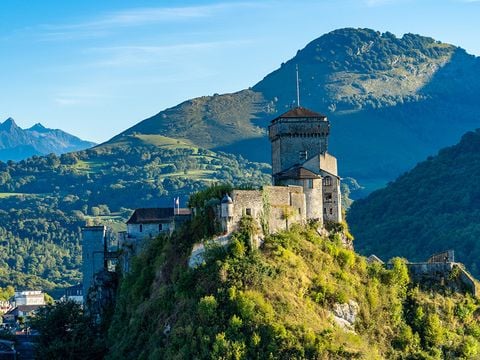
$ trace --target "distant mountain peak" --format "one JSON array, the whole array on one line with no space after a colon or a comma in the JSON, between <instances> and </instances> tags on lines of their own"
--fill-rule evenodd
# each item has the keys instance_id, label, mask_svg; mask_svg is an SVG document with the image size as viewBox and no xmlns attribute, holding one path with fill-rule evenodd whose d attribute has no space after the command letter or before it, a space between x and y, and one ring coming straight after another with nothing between
<instances>
[{"instance_id":1,"label":"distant mountain peak","mask_svg":"<svg viewBox=\"0 0 480 360\"><path fill-rule=\"evenodd\" d=\"M40 123L37 123L28 129L26 130L40 132L44 132L49 131L49 129L45 127Z\"/></svg>"},{"instance_id":2,"label":"distant mountain peak","mask_svg":"<svg viewBox=\"0 0 480 360\"><path fill-rule=\"evenodd\" d=\"M18 126L15 122L13 118L9 117L9 118L4 121L4 122L0 124L0 130L2 130L9 131L13 129L18 128Z\"/></svg>"},{"instance_id":3,"label":"distant mountain peak","mask_svg":"<svg viewBox=\"0 0 480 360\"><path fill-rule=\"evenodd\" d=\"M33 155L43 155L51 153L59 154L86 149L95 145L95 143L82 140L75 136L58 129L51 129L47 128L40 123L38 123L27 129L23 129L16 124L13 118L9 117L8 119L0 123L0 161L12 160L16 161L24 159Z\"/></svg>"}]
</instances>

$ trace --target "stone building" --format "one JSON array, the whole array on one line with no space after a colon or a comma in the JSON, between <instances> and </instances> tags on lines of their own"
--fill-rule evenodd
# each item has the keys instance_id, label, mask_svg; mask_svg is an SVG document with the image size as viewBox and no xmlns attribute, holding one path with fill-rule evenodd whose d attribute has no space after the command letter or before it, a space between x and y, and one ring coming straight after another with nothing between
<instances>
[{"instance_id":1,"label":"stone building","mask_svg":"<svg viewBox=\"0 0 480 360\"><path fill-rule=\"evenodd\" d=\"M42 291L38 290L26 290L22 291L16 291L14 295L14 300L15 306L28 305L45 305L44 293Z\"/></svg>"},{"instance_id":2,"label":"stone building","mask_svg":"<svg viewBox=\"0 0 480 360\"><path fill-rule=\"evenodd\" d=\"M249 215L256 219L263 231L272 232L288 228L289 224L315 220L322 224L327 221L334 222L342 222L340 179L338 175L336 158L328 153L328 138L330 130L330 124L325 116L301 107L297 107L272 120L268 130L272 148L272 170L273 186L267 186L260 190L236 190L222 199L220 213L220 221L225 234L230 233L236 229L242 216Z\"/></svg>"},{"instance_id":3,"label":"stone building","mask_svg":"<svg viewBox=\"0 0 480 360\"><path fill-rule=\"evenodd\" d=\"M153 238L161 234L167 234L172 232L175 228L175 224L182 221L191 215L190 209L169 207L165 208L144 208L136 209L127 222L127 238L142 240L148 238Z\"/></svg>"},{"instance_id":4,"label":"stone building","mask_svg":"<svg viewBox=\"0 0 480 360\"><path fill-rule=\"evenodd\" d=\"M306 200L306 218L322 221L340 222L342 219L341 206L340 179L338 175L336 158L328 153L328 138L330 130L330 123L325 116L301 107L297 107L273 119L269 127L269 136L272 146L272 172L274 185L295 185L303 187Z\"/></svg>"},{"instance_id":5,"label":"stone building","mask_svg":"<svg viewBox=\"0 0 480 360\"><path fill-rule=\"evenodd\" d=\"M76 284L78 285L71 286L65 289L65 293L64 294L60 299L62 301L71 301L75 302L79 304L83 304L83 285L81 284Z\"/></svg>"}]
</instances>

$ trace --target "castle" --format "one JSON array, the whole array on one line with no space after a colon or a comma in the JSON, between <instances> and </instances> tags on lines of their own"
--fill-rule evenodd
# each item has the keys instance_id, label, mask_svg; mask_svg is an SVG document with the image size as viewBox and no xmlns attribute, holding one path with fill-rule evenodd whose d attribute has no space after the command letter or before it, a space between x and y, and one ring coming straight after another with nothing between
<instances>
[{"instance_id":1,"label":"castle","mask_svg":"<svg viewBox=\"0 0 480 360\"><path fill-rule=\"evenodd\" d=\"M219 213L219 218L224 234L228 234L237 229L239 221L245 215L253 217L261 226L263 231L270 233L285 229L292 223L304 223L310 220L318 221L321 226L326 222L342 222L340 183L340 178L338 174L336 158L328 153L328 138L330 130L330 124L326 116L320 114L301 107L296 107L272 120L268 128L268 134L272 147L272 180L273 186L266 186L261 190L234 190L231 195L226 195L222 200Z\"/></svg>"},{"instance_id":2,"label":"castle","mask_svg":"<svg viewBox=\"0 0 480 360\"><path fill-rule=\"evenodd\" d=\"M259 190L235 190L230 194L225 194L216 211L216 220L221 226L223 234L217 241L227 241L231 233L236 230L242 217L251 216L257 223L262 233L256 240L260 242L262 235L290 228L290 224L317 221L321 227L327 222L338 222L342 220L340 185L336 158L328 153L328 138L330 130L330 123L325 116L301 107L296 107L272 120L268 128L268 133L272 146L272 186L266 186ZM191 217L191 209L165 208L136 209L127 223L127 232L119 234L120 247L122 248L122 266L124 272L130 272L130 260L147 240L163 233L171 233L177 225L183 223ZM91 226L82 229L83 239L83 294L85 302L97 275L107 272L109 261L115 260L120 252L110 251L106 226Z\"/></svg>"}]
</instances>

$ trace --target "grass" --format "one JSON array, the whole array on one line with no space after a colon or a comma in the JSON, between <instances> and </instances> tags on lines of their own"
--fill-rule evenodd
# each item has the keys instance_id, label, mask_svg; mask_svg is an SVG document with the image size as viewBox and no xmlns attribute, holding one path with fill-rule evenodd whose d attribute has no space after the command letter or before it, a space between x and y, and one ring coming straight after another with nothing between
<instances>
[{"instance_id":1,"label":"grass","mask_svg":"<svg viewBox=\"0 0 480 360\"><path fill-rule=\"evenodd\" d=\"M21 193L0 193L0 199L2 198L6 198L18 196L35 196L35 194Z\"/></svg>"},{"instance_id":2,"label":"grass","mask_svg":"<svg viewBox=\"0 0 480 360\"><path fill-rule=\"evenodd\" d=\"M88 161L78 160L73 167L76 170L81 172L94 173L99 169L105 165L104 163L92 161Z\"/></svg>"},{"instance_id":3,"label":"grass","mask_svg":"<svg viewBox=\"0 0 480 360\"><path fill-rule=\"evenodd\" d=\"M211 180L213 175L215 174L215 171L211 170L188 170L186 174L182 171L173 173L166 174L158 176L158 178L166 178L183 177L187 177L190 179L207 180Z\"/></svg>"},{"instance_id":4,"label":"grass","mask_svg":"<svg viewBox=\"0 0 480 360\"><path fill-rule=\"evenodd\" d=\"M138 139L143 142L143 143L160 147L172 149L179 148L197 148L189 140L185 139L175 139L159 135L154 135L139 134L131 136Z\"/></svg>"}]
</instances>

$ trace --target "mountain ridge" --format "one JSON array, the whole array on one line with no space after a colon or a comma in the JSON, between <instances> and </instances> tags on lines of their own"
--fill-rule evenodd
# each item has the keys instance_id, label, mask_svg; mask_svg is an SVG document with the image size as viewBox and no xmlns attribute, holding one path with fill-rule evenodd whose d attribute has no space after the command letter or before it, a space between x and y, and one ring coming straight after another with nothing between
<instances>
[{"instance_id":1,"label":"mountain ridge","mask_svg":"<svg viewBox=\"0 0 480 360\"><path fill-rule=\"evenodd\" d=\"M54 153L58 155L68 152L82 150L96 145L95 143L83 140L60 129L52 129L44 127L41 123L37 123L30 128L24 129L18 126L13 118L9 117L4 122L0 122L0 161L5 161L10 160L19 161L34 155L46 155L50 153Z\"/></svg>"},{"instance_id":2,"label":"mountain ridge","mask_svg":"<svg viewBox=\"0 0 480 360\"><path fill-rule=\"evenodd\" d=\"M269 162L267 132L268 120L289 109L296 98L295 66L300 68L300 90L302 106L327 115L332 123L331 152L338 157L341 176L355 177L363 184L375 181L383 185L442 147L455 143L463 133L480 125L476 115L480 110L475 97L480 94L480 60L461 48L419 35L406 34L399 38L389 32L383 33L368 29L345 28L330 32L310 42L293 57L250 88L231 93L195 98L164 110L126 130L122 134L154 134L193 141L197 146L239 154L253 161ZM117 135L110 142L119 140Z\"/></svg>"}]
</instances>

